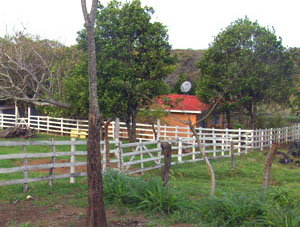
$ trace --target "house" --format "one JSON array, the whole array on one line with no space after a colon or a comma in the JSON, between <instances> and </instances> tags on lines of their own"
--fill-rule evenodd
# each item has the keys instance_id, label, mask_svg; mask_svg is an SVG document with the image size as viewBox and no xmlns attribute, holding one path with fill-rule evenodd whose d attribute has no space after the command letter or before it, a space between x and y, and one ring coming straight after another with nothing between
<instances>
[{"instance_id":1,"label":"house","mask_svg":"<svg viewBox=\"0 0 300 227\"><path fill-rule=\"evenodd\" d=\"M189 118L193 124L197 127L208 127L223 128L223 115L218 113L219 114L212 114L209 118L204 121L199 122L199 120L205 116L206 112L210 109L210 105L202 102L195 96L193 95L170 94L168 95L162 95L158 97L157 101L160 107L168 111L170 114L163 118L163 120L167 125L174 126L187 126L186 122Z\"/></svg>"},{"instance_id":2,"label":"house","mask_svg":"<svg viewBox=\"0 0 300 227\"><path fill-rule=\"evenodd\" d=\"M15 105L10 105L8 104L4 101L0 101L0 114L15 114Z\"/></svg>"}]
</instances>

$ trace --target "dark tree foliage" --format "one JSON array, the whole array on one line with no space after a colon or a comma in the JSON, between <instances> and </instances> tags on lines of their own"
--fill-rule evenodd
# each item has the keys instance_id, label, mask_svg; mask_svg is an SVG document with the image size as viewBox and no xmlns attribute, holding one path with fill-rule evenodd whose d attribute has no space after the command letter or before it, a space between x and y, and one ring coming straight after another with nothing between
<instances>
[{"instance_id":1,"label":"dark tree foliage","mask_svg":"<svg viewBox=\"0 0 300 227\"><path fill-rule=\"evenodd\" d=\"M248 113L251 119L251 127L255 127L256 112L258 104L263 103L284 103L290 97L294 72L294 65L291 52L283 46L281 39L276 37L275 32L259 25L257 22L253 22L247 18L236 20L217 36L198 63L201 73L197 93L201 100L205 102L211 102L218 97L222 99L221 109L226 112L228 121L230 122L230 110L238 108L244 108Z\"/></svg>"}]
</instances>

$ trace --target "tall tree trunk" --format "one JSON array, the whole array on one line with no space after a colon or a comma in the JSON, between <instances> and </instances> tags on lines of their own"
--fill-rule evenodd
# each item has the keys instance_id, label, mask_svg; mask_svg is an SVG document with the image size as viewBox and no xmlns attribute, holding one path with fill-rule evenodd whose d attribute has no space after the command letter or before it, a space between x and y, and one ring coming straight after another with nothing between
<instances>
[{"instance_id":1,"label":"tall tree trunk","mask_svg":"<svg viewBox=\"0 0 300 227\"><path fill-rule=\"evenodd\" d=\"M191 119L188 119L188 123L189 127L193 134L193 135L196 139L197 144L202 155L205 161L210 174L211 180L211 194L213 197L215 193L216 181L214 170L205 152L201 149L201 145L200 140L195 129L190 120Z\"/></svg>"},{"instance_id":2,"label":"tall tree trunk","mask_svg":"<svg viewBox=\"0 0 300 227\"><path fill-rule=\"evenodd\" d=\"M129 141L132 143L136 142L136 111L132 111L132 113L130 119L126 120L126 124L128 136Z\"/></svg>"},{"instance_id":3,"label":"tall tree trunk","mask_svg":"<svg viewBox=\"0 0 300 227\"><path fill-rule=\"evenodd\" d=\"M226 116L227 128L230 129L231 127L231 122L230 111L227 109L225 110Z\"/></svg>"},{"instance_id":4,"label":"tall tree trunk","mask_svg":"<svg viewBox=\"0 0 300 227\"><path fill-rule=\"evenodd\" d=\"M251 128L254 129L256 128L256 119L257 111L257 107L256 103L254 103L251 105L250 114L251 121L250 125L251 123Z\"/></svg>"},{"instance_id":5,"label":"tall tree trunk","mask_svg":"<svg viewBox=\"0 0 300 227\"><path fill-rule=\"evenodd\" d=\"M264 170L264 177L263 182L264 196L269 188L271 177L271 170L272 164L274 157L276 154L278 145L277 144L273 144L273 145L268 153L267 157L266 158Z\"/></svg>"},{"instance_id":6,"label":"tall tree trunk","mask_svg":"<svg viewBox=\"0 0 300 227\"><path fill-rule=\"evenodd\" d=\"M100 145L100 133L101 123L99 107L98 102L97 81L96 66L96 57L94 33L94 26L96 17L98 2L97 0L93 0L92 7L90 14L88 14L86 6L86 0L81 0L81 3L87 31L88 39L88 63L89 85L89 121L88 144L87 164L88 186L88 201L87 222L87 226L91 227L102 226L107 226L103 197L102 176Z\"/></svg>"}]
</instances>

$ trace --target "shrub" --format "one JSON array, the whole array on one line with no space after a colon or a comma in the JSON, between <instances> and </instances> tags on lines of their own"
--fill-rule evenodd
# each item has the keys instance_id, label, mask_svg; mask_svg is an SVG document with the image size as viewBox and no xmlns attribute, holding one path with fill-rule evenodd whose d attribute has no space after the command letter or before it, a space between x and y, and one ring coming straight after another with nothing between
<instances>
[{"instance_id":1,"label":"shrub","mask_svg":"<svg viewBox=\"0 0 300 227\"><path fill-rule=\"evenodd\" d=\"M179 209L186 204L183 199L179 199L179 196L173 193L169 187L163 187L162 182L160 178L144 179L140 177L134 177L123 174L116 171L108 170L103 176L103 183L104 197L106 201L127 205L140 209L169 214Z\"/></svg>"}]
</instances>

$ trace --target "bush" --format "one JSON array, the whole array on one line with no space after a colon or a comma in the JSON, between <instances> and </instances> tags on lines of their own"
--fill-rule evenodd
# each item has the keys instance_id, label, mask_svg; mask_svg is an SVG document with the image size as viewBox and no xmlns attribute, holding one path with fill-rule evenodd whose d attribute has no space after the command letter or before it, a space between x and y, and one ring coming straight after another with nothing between
<instances>
[{"instance_id":1,"label":"bush","mask_svg":"<svg viewBox=\"0 0 300 227\"><path fill-rule=\"evenodd\" d=\"M110 170L103 174L103 183L104 197L106 201L121 204L128 205L136 208L155 212L166 213L168 214L180 209L186 204L183 199L179 199L179 196L171 192L171 189L168 187L163 187L161 179L157 178L149 179L144 179L140 177L133 177L114 171Z\"/></svg>"}]
</instances>

